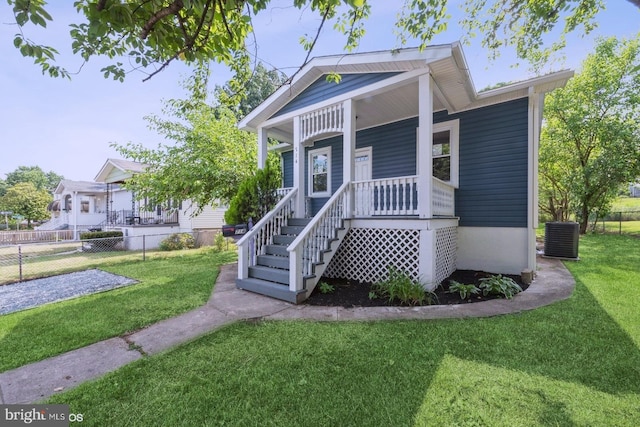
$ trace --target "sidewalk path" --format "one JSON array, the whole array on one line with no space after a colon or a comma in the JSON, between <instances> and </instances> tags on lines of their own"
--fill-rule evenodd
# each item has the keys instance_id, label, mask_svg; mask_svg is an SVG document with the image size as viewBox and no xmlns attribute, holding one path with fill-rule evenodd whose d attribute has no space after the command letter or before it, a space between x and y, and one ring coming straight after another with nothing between
<instances>
[{"instance_id":1,"label":"sidewalk path","mask_svg":"<svg viewBox=\"0 0 640 427\"><path fill-rule=\"evenodd\" d=\"M204 306L176 317L164 320L127 336L113 338L53 357L8 371L0 373L0 404L25 404L40 401L58 392L72 388L85 381L99 377L124 365L148 355L152 355L190 341L231 322L244 319L259 318L278 320L287 319L304 319L326 321L454 318L495 316L534 309L570 297L576 282L560 261L542 258L538 258L538 270L536 278L526 291L509 300L492 300L478 303L446 306L349 308L294 305L234 288L238 265L232 264L222 266L210 300Z\"/></svg>"}]
</instances>

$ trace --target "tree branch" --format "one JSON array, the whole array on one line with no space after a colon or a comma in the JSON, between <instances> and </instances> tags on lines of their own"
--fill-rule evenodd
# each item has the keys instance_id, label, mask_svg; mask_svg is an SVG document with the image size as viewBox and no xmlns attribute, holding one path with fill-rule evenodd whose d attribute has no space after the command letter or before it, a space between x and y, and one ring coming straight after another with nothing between
<instances>
[{"instance_id":1,"label":"tree branch","mask_svg":"<svg viewBox=\"0 0 640 427\"><path fill-rule=\"evenodd\" d=\"M179 11L184 7L182 0L174 0L170 5L165 8L160 10L151 16L147 22L143 27L140 36L141 39L146 39L152 30L156 23L167 16L176 14Z\"/></svg>"}]
</instances>

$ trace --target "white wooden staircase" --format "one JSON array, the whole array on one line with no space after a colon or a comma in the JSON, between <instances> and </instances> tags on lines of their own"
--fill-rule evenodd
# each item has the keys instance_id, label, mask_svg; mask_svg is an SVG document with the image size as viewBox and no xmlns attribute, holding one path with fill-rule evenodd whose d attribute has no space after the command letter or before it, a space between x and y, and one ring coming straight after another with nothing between
<instances>
[{"instance_id":1,"label":"white wooden staircase","mask_svg":"<svg viewBox=\"0 0 640 427\"><path fill-rule=\"evenodd\" d=\"M315 287L348 230L349 221L345 216L349 185L344 185L314 218L295 218L293 209L295 205L296 189L282 199L278 205L238 242L239 254L237 287L243 289L297 304L308 298Z\"/></svg>"}]
</instances>

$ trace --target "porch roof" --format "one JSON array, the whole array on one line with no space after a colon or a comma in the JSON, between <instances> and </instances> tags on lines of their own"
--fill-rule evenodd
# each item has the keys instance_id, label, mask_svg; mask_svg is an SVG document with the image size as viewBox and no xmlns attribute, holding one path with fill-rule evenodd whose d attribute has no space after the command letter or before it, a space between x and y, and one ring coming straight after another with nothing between
<instances>
[{"instance_id":1,"label":"porch roof","mask_svg":"<svg viewBox=\"0 0 640 427\"><path fill-rule=\"evenodd\" d=\"M118 159L107 159L107 160L95 178L95 182L108 183L120 183L138 173L143 173L147 166L145 164L128 160Z\"/></svg>"},{"instance_id":2,"label":"porch roof","mask_svg":"<svg viewBox=\"0 0 640 427\"><path fill-rule=\"evenodd\" d=\"M418 78L420 74L430 73L434 82L434 111L446 110L452 113L507 101L528 96L531 90L541 94L562 86L573 75L573 71L563 71L478 93L475 88L460 43L456 43L430 46L423 50L413 49L318 57L313 59L285 84L239 122L240 129L254 131L266 124L269 129L269 134L284 142L291 142L292 128L291 117L304 109L273 117L287 104L325 74L332 72L343 74L374 73L388 72L397 74L376 84L349 92L322 103L328 104L350 98L356 99L357 129L362 129L418 115Z\"/></svg>"}]
</instances>

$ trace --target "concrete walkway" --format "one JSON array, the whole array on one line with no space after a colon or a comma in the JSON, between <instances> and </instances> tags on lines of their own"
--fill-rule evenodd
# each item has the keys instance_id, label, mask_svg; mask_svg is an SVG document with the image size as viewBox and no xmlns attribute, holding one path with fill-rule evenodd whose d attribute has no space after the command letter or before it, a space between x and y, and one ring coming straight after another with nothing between
<instances>
[{"instance_id":1,"label":"concrete walkway","mask_svg":"<svg viewBox=\"0 0 640 427\"><path fill-rule=\"evenodd\" d=\"M229 323L244 319L260 318L277 320L288 319L305 319L325 321L412 319L432 319L494 316L534 309L570 297L576 282L559 260L539 258L537 277L528 289L510 300L497 300L468 304L445 306L351 308L295 305L244 291L235 288L237 266L233 264L223 266L211 297L206 305L179 316L162 321L127 336L114 338L5 372L0 374L0 404L21 404L34 403L64 390L72 388L85 381L99 377L135 360L158 353L189 341Z\"/></svg>"}]
</instances>

